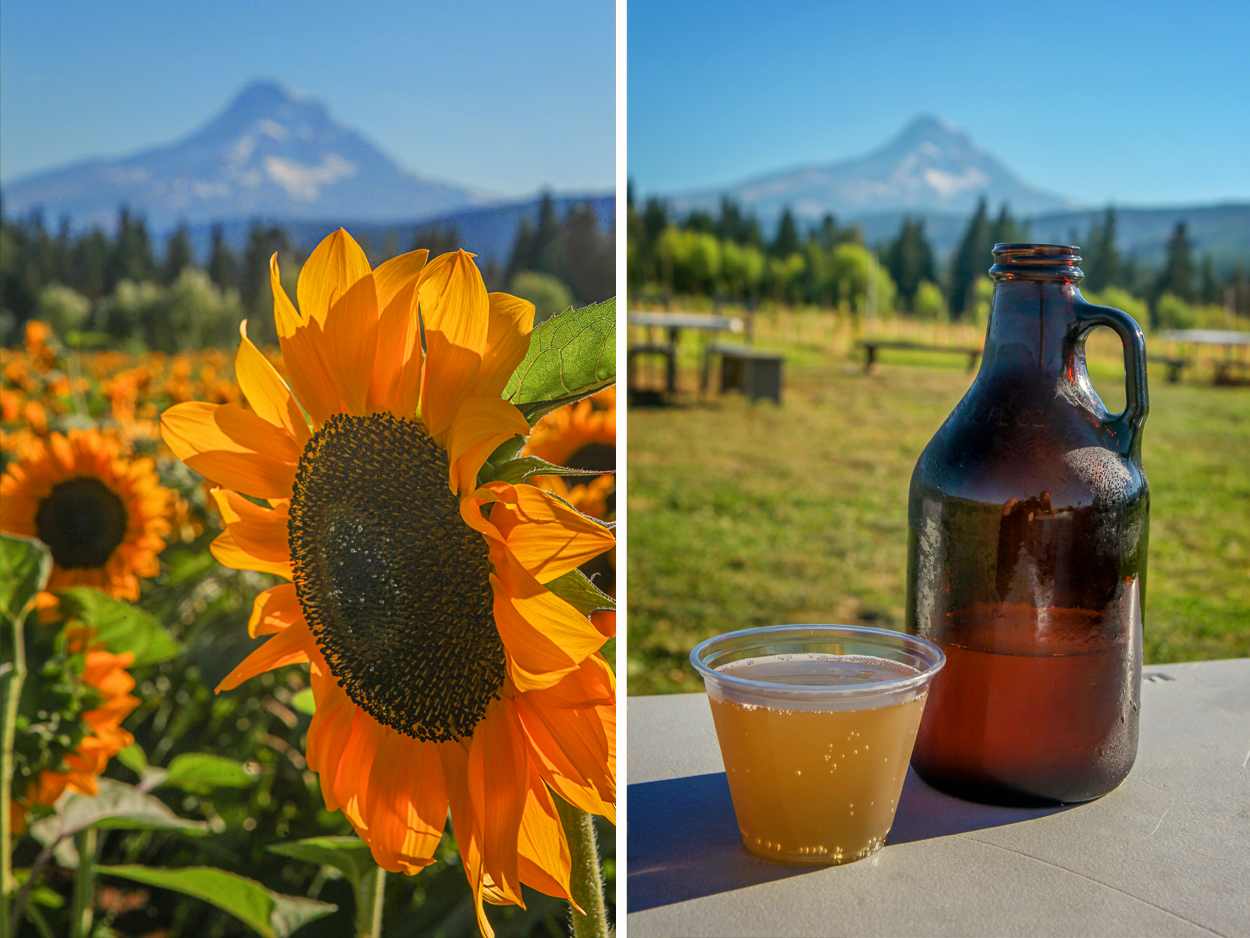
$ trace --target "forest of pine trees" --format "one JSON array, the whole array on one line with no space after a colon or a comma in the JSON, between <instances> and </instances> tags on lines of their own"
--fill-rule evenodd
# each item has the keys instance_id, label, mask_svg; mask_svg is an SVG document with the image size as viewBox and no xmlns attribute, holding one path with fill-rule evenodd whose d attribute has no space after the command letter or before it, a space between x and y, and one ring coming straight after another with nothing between
<instances>
[{"instance_id":1,"label":"forest of pine trees","mask_svg":"<svg viewBox=\"0 0 1250 938\"><path fill-rule=\"evenodd\" d=\"M757 220L728 199L722 199L717 215L699 209L677 219L662 200L651 198L639 210L631 187L627 196L628 280L631 293L660 299L680 295L699 295L750 304L768 300L826 307L849 307L851 314L862 313L870 292L864 287L869 277L878 276L878 309L929 318L978 321L986 315L992 286L987 275L993 244L1029 240L1028 226L1015 218L1006 203L993 212L983 197L968 221L957 247L944 265L940 264L920 218L905 217L894 239L868 247L858 226L840 226L830 214L804 232L790 209L784 209L770 241ZM1154 328L1225 327L1229 316L1250 317L1250 280L1244 265L1219 275L1209 254L1198 258L1184 222L1177 224L1168 243L1164 262L1153 270L1142 266L1135 257L1123 258L1117 246L1116 212L1110 207L1092 223L1085 237L1072 233L1082 248L1083 292L1101 302L1123 307Z\"/></svg>"},{"instance_id":2,"label":"forest of pine trees","mask_svg":"<svg viewBox=\"0 0 1250 938\"><path fill-rule=\"evenodd\" d=\"M143 217L122 207L112 234L97 228L75 233L65 219L51 232L38 212L14 221L0 215L0 338L6 345L16 341L26 321L36 318L48 321L62 338L74 343L171 352L194 347L236 345L239 319L247 318L249 336L261 343L275 343L269 261L276 252L284 286L292 297L303 259L282 227L253 221L241 251L231 247L220 224L212 228L206 258L197 258L189 228L180 225L157 245ZM578 204L560 218L550 194L541 200L536 224L523 220L506 265L492 261L481 267L488 290L513 292L535 303L539 320L567 308L601 301L615 295L615 246L613 232L604 233L589 204ZM419 229L411 245L390 234L376 252L365 238L360 241L375 265L408 249L427 248L435 256L464 246L453 228L433 226Z\"/></svg>"}]
</instances>

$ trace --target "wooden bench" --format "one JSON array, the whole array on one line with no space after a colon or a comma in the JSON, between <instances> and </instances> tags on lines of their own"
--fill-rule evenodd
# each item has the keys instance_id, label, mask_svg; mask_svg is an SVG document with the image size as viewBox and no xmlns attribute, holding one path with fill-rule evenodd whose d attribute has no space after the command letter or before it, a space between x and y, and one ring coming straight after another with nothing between
<instances>
[{"instance_id":1,"label":"wooden bench","mask_svg":"<svg viewBox=\"0 0 1250 938\"><path fill-rule=\"evenodd\" d=\"M870 372L876 360L878 351L882 349L934 352L956 353L968 356L968 371L974 370L981 355L981 349L977 348L962 347L940 346L904 341L870 339L857 341L856 345L865 350L865 373Z\"/></svg>"},{"instance_id":2,"label":"wooden bench","mask_svg":"<svg viewBox=\"0 0 1250 938\"><path fill-rule=\"evenodd\" d=\"M656 356L663 357L665 361L665 391L670 394L676 391L677 357L675 344L648 343L629 346L627 353L627 393L632 395L644 392L656 392L654 388L643 388L638 382L638 358Z\"/></svg>"},{"instance_id":3,"label":"wooden bench","mask_svg":"<svg viewBox=\"0 0 1250 938\"><path fill-rule=\"evenodd\" d=\"M1250 362L1233 359L1214 359L1213 363L1215 370L1214 383L1218 385L1237 385L1250 383Z\"/></svg>"},{"instance_id":4,"label":"wooden bench","mask_svg":"<svg viewBox=\"0 0 1250 938\"><path fill-rule=\"evenodd\" d=\"M782 369L785 359L780 354L758 350L747 346L734 344L711 344L706 350L703 385L706 389L708 381L708 365L713 354L719 354L721 358L720 391L737 390L750 397L753 402L761 398L770 398L780 405L782 388Z\"/></svg>"},{"instance_id":5,"label":"wooden bench","mask_svg":"<svg viewBox=\"0 0 1250 938\"><path fill-rule=\"evenodd\" d=\"M1180 378L1182 369L1188 367L1193 364L1191 359L1180 357L1172 357L1164 355L1159 355L1155 356L1148 356L1147 361L1166 365L1168 369L1166 379L1169 383L1177 383Z\"/></svg>"}]
</instances>

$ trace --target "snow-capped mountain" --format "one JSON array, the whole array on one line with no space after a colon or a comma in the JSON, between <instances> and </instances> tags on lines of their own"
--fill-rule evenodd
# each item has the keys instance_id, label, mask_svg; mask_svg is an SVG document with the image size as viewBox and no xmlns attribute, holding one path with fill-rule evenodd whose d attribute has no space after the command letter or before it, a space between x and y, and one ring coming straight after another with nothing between
<instances>
[{"instance_id":1,"label":"snow-capped mountain","mask_svg":"<svg viewBox=\"0 0 1250 938\"><path fill-rule=\"evenodd\" d=\"M674 197L669 201L678 212L698 208L714 209L723 194L767 222L773 220L787 205L801 220L817 220L830 211L841 220L888 212L963 214L971 212L982 195L994 206L1007 202L1017 217L1078 208L1071 202L1023 182L993 156L978 148L966 132L930 115L916 118L888 143L863 157L767 174L732 186Z\"/></svg>"},{"instance_id":2,"label":"snow-capped mountain","mask_svg":"<svg viewBox=\"0 0 1250 938\"><path fill-rule=\"evenodd\" d=\"M133 213L146 214L151 230L162 231L183 220L193 223L218 219L256 216L290 219L345 217L372 221L425 219L494 201L469 188L424 178L402 167L358 133L336 123L322 103L296 93L273 81L257 81L247 86L218 116L183 140L120 159L95 159L17 179L4 187L4 209L11 218L41 206L49 223L67 214L76 228L97 224L112 227L120 205L128 205Z\"/></svg>"}]
</instances>

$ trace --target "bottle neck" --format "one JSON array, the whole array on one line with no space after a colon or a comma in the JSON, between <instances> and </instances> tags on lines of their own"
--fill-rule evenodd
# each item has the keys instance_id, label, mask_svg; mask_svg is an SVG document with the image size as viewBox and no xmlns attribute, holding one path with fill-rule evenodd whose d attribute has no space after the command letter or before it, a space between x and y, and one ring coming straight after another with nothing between
<instances>
[{"instance_id":1,"label":"bottle neck","mask_svg":"<svg viewBox=\"0 0 1250 938\"><path fill-rule=\"evenodd\" d=\"M996 283L979 376L996 377L1038 378L1061 375L1065 366L1064 342L1076 320L1074 302L1079 296L1079 289L1073 281L1034 280L1019 278Z\"/></svg>"}]
</instances>

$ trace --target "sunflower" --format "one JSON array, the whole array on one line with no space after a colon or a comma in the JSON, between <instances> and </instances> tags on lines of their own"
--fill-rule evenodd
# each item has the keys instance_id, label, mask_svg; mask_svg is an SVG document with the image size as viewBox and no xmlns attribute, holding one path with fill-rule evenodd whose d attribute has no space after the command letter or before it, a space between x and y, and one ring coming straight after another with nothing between
<instances>
[{"instance_id":1,"label":"sunflower","mask_svg":"<svg viewBox=\"0 0 1250 938\"><path fill-rule=\"evenodd\" d=\"M616 402L615 387L609 387L588 398L553 411L537 423L526 443L524 452L555 464L572 468L607 473L616 468ZM614 476L605 474L593 478L581 477L581 481L573 482L559 476L535 476L532 481L538 486L559 496L584 513L604 519L615 512L611 499L615 489Z\"/></svg>"},{"instance_id":2,"label":"sunflower","mask_svg":"<svg viewBox=\"0 0 1250 938\"><path fill-rule=\"evenodd\" d=\"M615 683L599 649L605 640L587 618L545 586L615 544L611 531L528 484L477 483L479 472L498 445L529 432L527 421L500 393L527 352L534 306L510 295L488 294L470 254L455 251L427 263L426 250L400 256L372 270L361 248L341 229L317 246L299 275L296 311L280 282L276 256L270 263L276 323L291 389L242 331L234 371L251 411L234 404L179 403L164 413L161 432L173 453L218 486L213 493L226 527L211 549L226 566L274 573L289 581L257 596L248 630L253 637L272 636L228 675L219 692L281 665L307 662L316 709L307 737L308 766L318 772L327 808L342 809L383 870L415 873L432 862L449 810L483 934L492 935L482 902L521 903L520 883L569 899L569 852L551 792L585 811L615 818Z\"/></svg>"},{"instance_id":3,"label":"sunflower","mask_svg":"<svg viewBox=\"0 0 1250 938\"><path fill-rule=\"evenodd\" d=\"M130 694L136 682L126 669L134 662L134 652L116 654L97 648L86 651L79 680L94 691L97 699L92 709L80 715L85 732L75 749L63 758L63 765L40 771L37 780L31 781L23 798L11 801L11 817L17 829L25 830L25 813L36 805L52 806L66 789L89 796L98 794L98 779L110 759L133 742L133 736L121 727L122 722L141 701ZM85 644L83 635L70 639L70 651L81 651Z\"/></svg>"},{"instance_id":4,"label":"sunflower","mask_svg":"<svg viewBox=\"0 0 1250 938\"><path fill-rule=\"evenodd\" d=\"M68 437L54 432L48 441L32 440L0 477L0 531L38 538L49 547L55 564L47 589L53 591L80 585L93 586L115 597L136 600L139 594L138 577L153 577L158 571L157 555L165 546L163 538L168 532L169 491L160 486L151 459L123 459L118 442L94 430L70 430Z\"/></svg>"}]
</instances>

